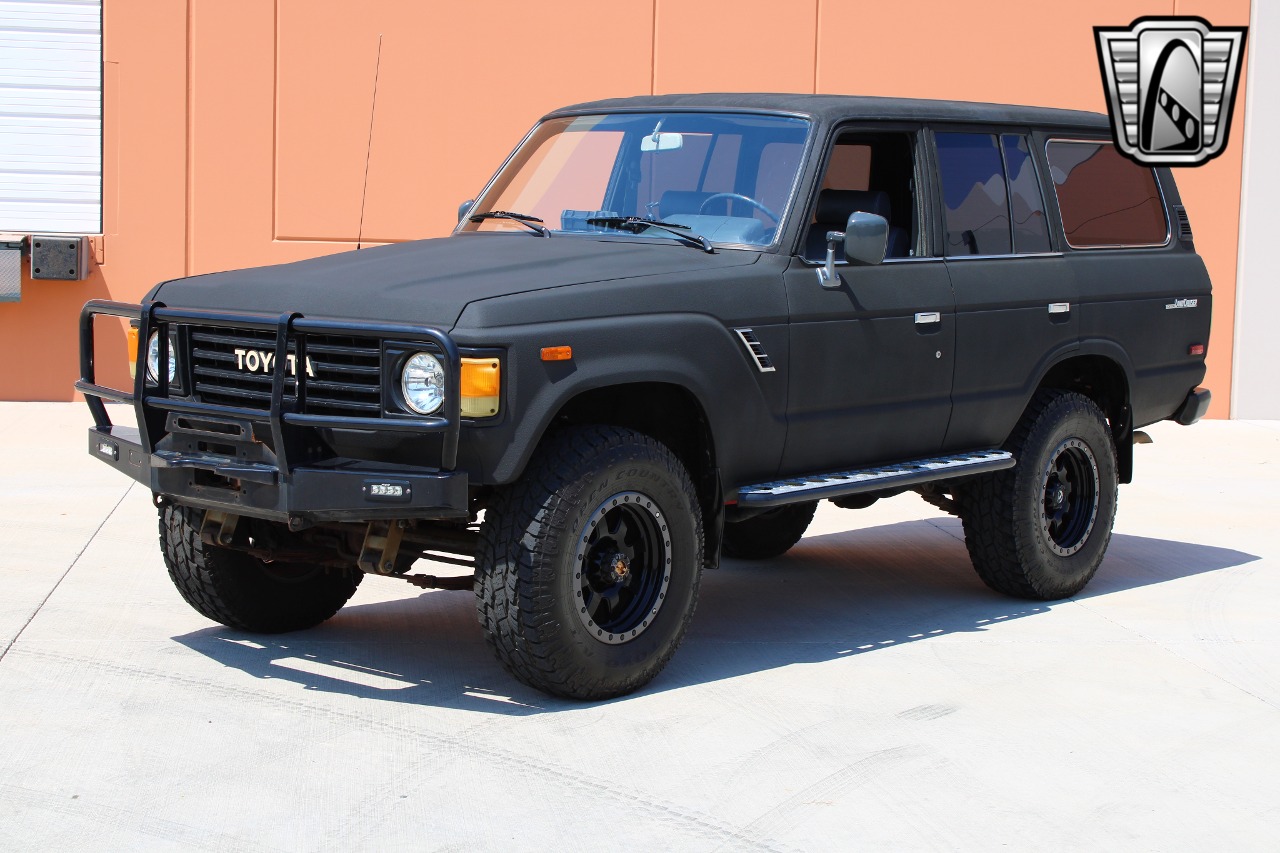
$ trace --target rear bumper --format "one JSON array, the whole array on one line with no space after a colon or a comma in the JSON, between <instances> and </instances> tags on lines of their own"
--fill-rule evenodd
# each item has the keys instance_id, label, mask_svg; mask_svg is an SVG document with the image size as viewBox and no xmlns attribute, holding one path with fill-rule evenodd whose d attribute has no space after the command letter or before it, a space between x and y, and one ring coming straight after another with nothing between
<instances>
[{"instance_id":1,"label":"rear bumper","mask_svg":"<svg viewBox=\"0 0 1280 853\"><path fill-rule=\"evenodd\" d=\"M1207 413L1211 400L1211 392L1208 388L1199 387L1190 391L1182 404L1174 414L1171 419L1182 425L1191 425L1198 421Z\"/></svg>"},{"instance_id":2,"label":"rear bumper","mask_svg":"<svg viewBox=\"0 0 1280 853\"><path fill-rule=\"evenodd\" d=\"M285 476L270 464L211 454L158 451L152 454L142 446L138 429L113 425L88 429L89 453L161 495L183 504L289 523L296 528L324 521L354 521L385 518L465 518L468 514L468 476L463 472L435 472L350 461L321 466L299 466Z\"/></svg>"}]
</instances>

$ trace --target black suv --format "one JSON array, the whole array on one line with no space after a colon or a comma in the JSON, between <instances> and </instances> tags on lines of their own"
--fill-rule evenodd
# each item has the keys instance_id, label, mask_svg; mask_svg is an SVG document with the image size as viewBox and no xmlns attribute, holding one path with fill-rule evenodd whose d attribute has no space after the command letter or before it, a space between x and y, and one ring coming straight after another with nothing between
<instances>
[{"instance_id":1,"label":"black suv","mask_svg":"<svg viewBox=\"0 0 1280 853\"><path fill-rule=\"evenodd\" d=\"M1102 115L1025 107L809 95L690 95L601 101L558 110L537 124L475 201L464 203L453 235L275 266L192 277L159 284L140 306L93 301L83 311L81 382L93 414L89 452L150 487L159 510L161 548L176 588L203 615L239 630L274 632L312 627L335 614L366 574L394 575L426 587L475 588L481 625L502 663L521 681L559 695L595 699L627 693L652 680L677 648L695 607L701 571L721 561L780 556L802 536L820 498L851 509L909 489L962 519L972 563L985 584L1010 595L1050 600L1076 594L1096 571L1110 538L1119 483L1131 480L1135 428L1163 419L1194 423L1210 401L1203 381L1211 287L1169 170L1140 167L1117 154ZM130 317L139 343L130 393L95 384L94 316ZM409 573L423 556L474 568L473 579ZM133 403L138 429L112 426L102 399Z\"/></svg>"}]
</instances>

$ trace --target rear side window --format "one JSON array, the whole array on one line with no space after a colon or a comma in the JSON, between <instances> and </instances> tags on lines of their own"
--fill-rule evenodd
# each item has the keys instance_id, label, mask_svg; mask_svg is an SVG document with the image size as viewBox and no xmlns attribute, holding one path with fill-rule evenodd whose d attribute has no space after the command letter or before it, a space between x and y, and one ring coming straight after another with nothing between
<instances>
[{"instance_id":1,"label":"rear side window","mask_svg":"<svg viewBox=\"0 0 1280 853\"><path fill-rule=\"evenodd\" d=\"M1168 224L1162 199L1152 170L1129 161L1117 152L1111 142L1053 140L1048 143L1047 153L1067 241L1074 248L1164 245L1168 239Z\"/></svg>"},{"instance_id":2,"label":"rear side window","mask_svg":"<svg viewBox=\"0 0 1280 853\"><path fill-rule=\"evenodd\" d=\"M1030 155L1030 147L1026 136L1019 134L1003 134L1001 138L1010 194L1014 245L1015 251L1019 253L1045 253L1051 250L1043 200L1035 166Z\"/></svg>"},{"instance_id":3,"label":"rear side window","mask_svg":"<svg viewBox=\"0 0 1280 853\"><path fill-rule=\"evenodd\" d=\"M947 256L1009 254L1011 250L1009 207L1002 157L997 137L992 134L942 132L935 134L945 209L946 239L945 252Z\"/></svg>"}]
</instances>

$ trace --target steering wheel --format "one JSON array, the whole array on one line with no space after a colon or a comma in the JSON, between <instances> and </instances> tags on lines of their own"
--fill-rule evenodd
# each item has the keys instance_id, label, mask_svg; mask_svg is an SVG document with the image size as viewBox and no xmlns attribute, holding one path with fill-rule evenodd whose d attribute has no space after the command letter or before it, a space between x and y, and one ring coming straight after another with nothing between
<instances>
[{"instance_id":1,"label":"steering wheel","mask_svg":"<svg viewBox=\"0 0 1280 853\"><path fill-rule=\"evenodd\" d=\"M709 197L700 205L698 213L702 215L706 209L713 201L723 198L745 202L772 219L775 225L780 222L780 217L767 207L756 200L752 198L742 194L730 192L722 192L713 194Z\"/></svg>"}]
</instances>

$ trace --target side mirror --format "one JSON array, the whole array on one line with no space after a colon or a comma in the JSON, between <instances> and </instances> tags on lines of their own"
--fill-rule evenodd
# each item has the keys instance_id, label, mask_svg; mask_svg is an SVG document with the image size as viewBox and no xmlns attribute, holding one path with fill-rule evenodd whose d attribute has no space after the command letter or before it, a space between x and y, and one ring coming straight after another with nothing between
<instances>
[{"instance_id":1,"label":"side mirror","mask_svg":"<svg viewBox=\"0 0 1280 853\"><path fill-rule=\"evenodd\" d=\"M465 219L475 200L471 199L460 204L458 208L458 222L461 223Z\"/></svg>"},{"instance_id":2,"label":"side mirror","mask_svg":"<svg viewBox=\"0 0 1280 853\"><path fill-rule=\"evenodd\" d=\"M888 232L888 222L884 217L874 214L858 211L851 214L848 220L844 237L844 249L846 258L849 263L859 265L876 265L882 263L886 255Z\"/></svg>"},{"instance_id":3,"label":"side mirror","mask_svg":"<svg viewBox=\"0 0 1280 853\"><path fill-rule=\"evenodd\" d=\"M836 248L842 244L846 261L853 265L876 265L883 262L887 250L888 222L883 216L855 210L848 218L845 232L828 232L825 266L817 271L823 287L830 289L839 287L840 279L835 269Z\"/></svg>"}]
</instances>

